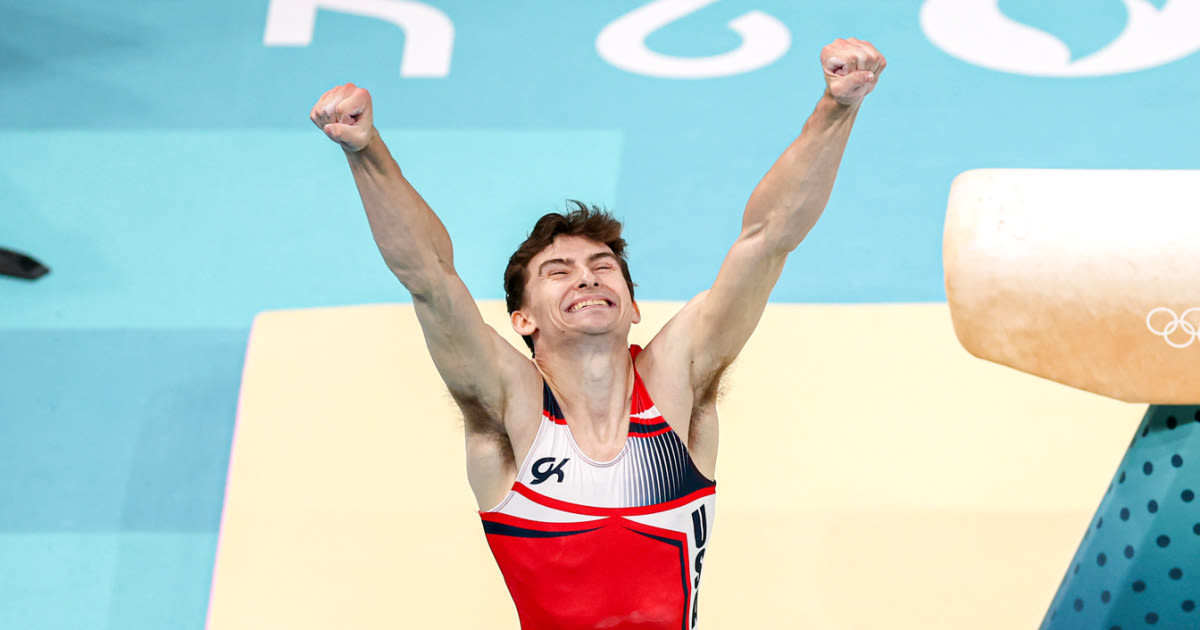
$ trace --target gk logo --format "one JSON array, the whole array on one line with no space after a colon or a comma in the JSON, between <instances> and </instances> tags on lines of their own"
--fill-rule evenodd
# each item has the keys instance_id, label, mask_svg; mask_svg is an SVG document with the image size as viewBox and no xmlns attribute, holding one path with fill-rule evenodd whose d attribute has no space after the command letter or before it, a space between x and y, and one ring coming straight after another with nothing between
<instances>
[{"instance_id":1,"label":"gk logo","mask_svg":"<svg viewBox=\"0 0 1200 630\"><path fill-rule=\"evenodd\" d=\"M1011 19L1001 12L998 0L925 0L920 13L920 23L928 39L949 54L972 64L1000 71L1035 76L1068 77L1100 76L1140 71L1175 61L1200 50L1200 3L1193 0L1122 0L1128 15L1124 30L1105 47L1082 58L1074 59L1068 46L1056 36ZM1080 18L1091 9L1091 2L1080 2Z\"/></svg>"},{"instance_id":2,"label":"gk logo","mask_svg":"<svg viewBox=\"0 0 1200 630\"><path fill-rule=\"evenodd\" d=\"M532 474L535 479L530 485L536 485L544 482L552 476L555 476L557 482L562 483L566 477L563 468L570 458L565 458L555 466L556 459L552 457L546 457L536 460L532 467Z\"/></svg>"}]
</instances>

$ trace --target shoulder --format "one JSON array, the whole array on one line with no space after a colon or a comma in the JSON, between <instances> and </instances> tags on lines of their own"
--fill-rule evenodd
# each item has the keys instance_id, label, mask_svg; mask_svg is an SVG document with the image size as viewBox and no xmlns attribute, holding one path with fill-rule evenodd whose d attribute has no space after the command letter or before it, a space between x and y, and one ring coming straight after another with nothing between
<instances>
[{"instance_id":1,"label":"shoulder","mask_svg":"<svg viewBox=\"0 0 1200 630\"><path fill-rule=\"evenodd\" d=\"M519 460L528 449L536 434L542 415L544 384L540 373L529 358L521 357L519 363L509 366L513 373L509 375L511 385L502 410L500 419L503 430Z\"/></svg>"},{"instance_id":2,"label":"shoulder","mask_svg":"<svg viewBox=\"0 0 1200 630\"><path fill-rule=\"evenodd\" d=\"M666 378L669 373L671 379L684 378L694 386L706 376L697 372L698 358L703 359L707 340L701 338L701 331L705 330L700 321L705 317L705 304L710 296L708 290L699 293L685 304L662 328L646 346L645 350L638 356L638 368L644 375L648 373Z\"/></svg>"},{"instance_id":3,"label":"shoulder","mask_svg":"<svg viewBox=\"0 0 1200 630\"><path fill-rule=\"evenodd\" d=\"M710 292L706 290L699 293L686 303L676 314L671 317L646 346L645 350L652 356L672 354L677 354L681 355L687 353L697 340L694 337L697 323L703 313L704 306Z\"/></svg>"},{"instance_id":4,"label":"shoulder","mask_svg":"<svg viewBox=\"0 0 1200 630\"><path fill-rule=\"evenodd\" d=\"M707 290L693 298L674 316L662 328L636 357L635 365L647 391L663 415L676 431L686 436L687 427L694 412L694 405L698 397L696 378L693 373L695 346L703 341L694 338L695 320L699 317L702 305L707 296Z\"/></svg>"}]
</instances>

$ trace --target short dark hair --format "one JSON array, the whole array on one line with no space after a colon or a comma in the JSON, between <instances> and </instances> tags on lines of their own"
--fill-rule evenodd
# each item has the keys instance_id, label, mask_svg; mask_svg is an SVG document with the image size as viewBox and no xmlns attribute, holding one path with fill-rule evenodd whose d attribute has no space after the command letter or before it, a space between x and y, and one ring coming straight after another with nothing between
<instances>
[{"instance_id":1,"label":"short dark hair","mask_svg":"<svg viewBox=\"0 0 1200 630\"><path fill-rule=\"evenodd\" d=\"M529 278L528 265L536 255L551 245L559 235L580 236L607 246L616 257L632 298L635 292L625 253L626 242L621 235L623 225L608 212L594 205L590 206L575 200L569 200L567 213L547 213L537 221L529 235L520 245L510 258L504 274L504 283L507 310L510 315L523 306L525 288ZM533 348L532 336L522 336L532 352Z\"/></svg>"}]
</instances>

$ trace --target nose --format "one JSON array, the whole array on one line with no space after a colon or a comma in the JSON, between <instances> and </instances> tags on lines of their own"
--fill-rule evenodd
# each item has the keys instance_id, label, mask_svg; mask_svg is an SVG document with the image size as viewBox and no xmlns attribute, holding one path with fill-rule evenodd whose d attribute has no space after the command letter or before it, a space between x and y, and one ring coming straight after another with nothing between
<instances>
[{"instance_id":1,"label":"nose","mask_svg":"<svg viewBox=\"0 0 1200 630\"><path fill-rule=\"evenodd\" d=\"M578 288L585 288L591 286L598 286L599 283L597 278L590 268L585 267L582 271L579 280Z\"/></svg>"}]
</instances>

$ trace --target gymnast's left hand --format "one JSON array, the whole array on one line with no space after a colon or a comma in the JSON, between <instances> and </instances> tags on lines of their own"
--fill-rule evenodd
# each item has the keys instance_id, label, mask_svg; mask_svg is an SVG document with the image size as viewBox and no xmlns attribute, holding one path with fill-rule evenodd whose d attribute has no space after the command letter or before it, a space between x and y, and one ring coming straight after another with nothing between
<instances>
[{"instance_id":1,"label":"gymnast's left hand","mask_svg":"<svg viewBox=\"0 0 1200 630\"><path fill-rule=\"evenodd\" d=\"M827 86L827 94L840 104L850 106L859 106L865 96L873 90L880 74L887 65L884 56L869 42L851 38L836 40L822 49L820 57Z\"/></svg>"}]
</instances>

